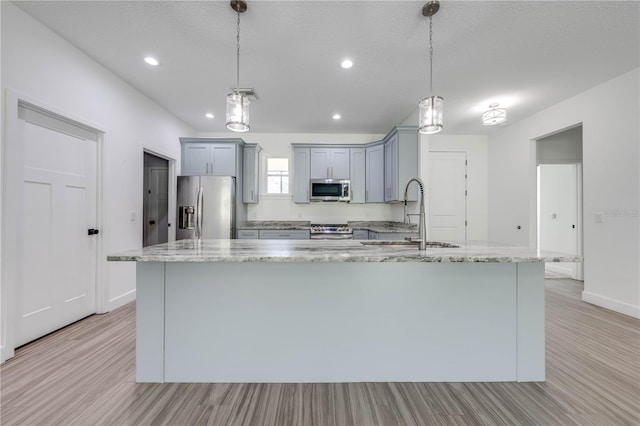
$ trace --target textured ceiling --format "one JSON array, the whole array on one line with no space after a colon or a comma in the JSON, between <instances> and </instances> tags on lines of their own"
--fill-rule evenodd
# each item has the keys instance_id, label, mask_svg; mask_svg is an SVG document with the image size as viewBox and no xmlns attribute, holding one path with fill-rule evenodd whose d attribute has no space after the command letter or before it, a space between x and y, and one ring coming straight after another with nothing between
<instances>
[{"instance_id":1,"label":"textured ceiling","mask_svg":"<svg viewBox=\"0 0 640 426\"><path fill-rule=\"evenodd\" d=\"M241 87L253 87L260 98L251 104L251 132L348 133L383 133L412 115L419 100L428 95L428 20L421 15L422 1L248 1L248 11L241 16ZM480 113L495 99L509 108L507 125L639 66L640 38L640 3L636 1L443 1L434 19L434 93L445 98L445 134L485 134L496 129L480 125ZM196 129L203 132L224 132L225 96L235 84L235 13L226 1L20 1L15 4ZM141 60L146 55L154 55L162 64L152 69ZM339 64L347 56L356 64L349 70L342 69ZM335 122L330 116L337 111L344 119ZM204 112L214 112L215 120L205 119Z\"/></svg>"}]
</instances>

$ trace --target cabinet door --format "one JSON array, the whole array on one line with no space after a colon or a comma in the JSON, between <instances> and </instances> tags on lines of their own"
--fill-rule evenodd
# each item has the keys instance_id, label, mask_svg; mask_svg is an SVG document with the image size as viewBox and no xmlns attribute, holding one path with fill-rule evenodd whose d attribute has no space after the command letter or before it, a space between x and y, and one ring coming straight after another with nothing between
<instances>
[{"instance_id":1,"label":"cabinet door","mask_svg":"<svg viewBox=\"0 0 640 426\"><path fill-rule=\"evenodd\" d=\"M368 240L369 238L369 231L367 230L353 230L353 239L356 240Z\"/></svg>"},{"instance_id":2,"label":"cabinet door","mask_svg":"<svg viewBox=\"0 0 640 426\"><path fill-rule=\"evenodd\" d=\"M385 176L384 172L385 168L384 153L384 145L380 144L366 149L366 202L385 202Z\"/></svg>"},{"instance_id":3,"label":"cabinet door","mask_svg":"<svg viewBox=\"0 0 640 426\"><path fill-rule=\"evenodd\" d=\"M334 148L330 150L329 165L329 177L333 179L350 179L350 148Z\"/></svg>"},{"instance_id":4,"label":"cabinet door","mask_svg":"<svg viewBox=\"0 0 640 426\"><path fill-rule=\"evenodd\" d=\"M378 233L373 231L369 231L368 234L368 239L371 240L378 240Z\"/></svg>"},{"instance_id":5,"label":"cabinet door","mask_svg":"<svg viewBox=\"0 0 640 426\"><path fill-rule=\"evenodd\" d=\"M301 240L310 239L310 231L298 230L260 230L260 239L276 239L297 240Z\"/></svg>"},{"instance_id":6,"label":"cabinet door","mask_svg":"<svg viewBox=\"0 0 640 426\"><path fill-rule=\"evenodd\" d=\"M206 175L209 173L210 163L210 144L206 143L184 143L182 151L182 164L181 175L186 176Z\"/></svg>"},{"instance_id":7,"label":"cabinet door","mask_svg":"<svg viewBox=\"0 0 640 426\"><path fill-rule=\"evenodd\" d=\"M310 151L310 170L309 174L311 179L323 179L330 178L330 163L331 149L327 148L311 148Z\"/></svg>"},{"instance_id":8,"label":"cabinet door","mask_svg":"<svg viewBox=\"0 0 640 426\"><path fill-rule=\"evenodd\" d=\"M220 176L236 176L236 159L235 155L236 151L236 144L211 144L211 159L210 174Z\"/></svg>"},{"instance_id":9,"label":"cabinet door","mask_svg":"<svg viewBox=\"0 0 640 426\"><path fill-rule=\"evenodd\" d=\"M256 147L250 146L245 146L243 152L243 203L257 203L259 198L259 192L258 194L259 184L258 180L259 176L259 152Z\"/></svg>"},{"instance_id":10,"label":"cabinet door","mask_svg":"<svg viewBox=\"0 0 640 426\"><path fill-rule=\"evenodd\" d=\"M294 151L294 160L293 169L294 173L293 192L294 190L293 197L295 203L309 203L309 191L310 169L310 149L306 148L296 148Z\"/></svg>"},{"instance_id":11,"label":"cabinet door","mask_svg":"<svg viewBox=\"0 0 640 426\"><path fill-rule=\"evenodd\" d=\"M398 200L398 178L397 169L398 165L397 156L397 134L396 134L385 142L384 154L385 160L385 189L384 200L385 202Z\"/></svg>"},{"instance_id":12,"label":"cabinet door","mask_svg":"<svg viewBox=\"0 0 640 426\"><path fill-rule=\"evenodd\" d=\"M350 179L351 203L365 203L365 194L366 166L365 168L366 161L365 148L352 148L350 151Z\"/></svg>"}]
</instances>

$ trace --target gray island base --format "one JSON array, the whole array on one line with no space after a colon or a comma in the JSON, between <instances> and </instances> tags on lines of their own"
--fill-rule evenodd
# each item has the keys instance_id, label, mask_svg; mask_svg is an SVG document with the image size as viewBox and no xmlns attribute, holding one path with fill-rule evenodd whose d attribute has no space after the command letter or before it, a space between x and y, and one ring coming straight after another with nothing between
<instances>
[{"instance_id":1,"label":"gray island base","mask_svg":"<svg viewBox=\"0 0 640 426\"><path fill-rule=\"evenodd\" d=\"M275 241L209 240L205 241L179 241L112 256L108 260L137 261L137 304L136 381L143 382L400 382L543 381L545 377L544 306L544 261L580 261L575 257L502 246L460 244L460 248L433 248L421 253L414 247L365 246L354 241Z\"/></svg>"}]
</instances>

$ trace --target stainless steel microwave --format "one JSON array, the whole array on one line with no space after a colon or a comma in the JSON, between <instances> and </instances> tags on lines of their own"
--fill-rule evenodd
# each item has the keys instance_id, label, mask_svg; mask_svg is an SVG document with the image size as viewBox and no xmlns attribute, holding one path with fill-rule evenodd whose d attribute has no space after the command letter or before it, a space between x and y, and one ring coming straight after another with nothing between
<instances>
[{"instance_id":1,"label":"stainless steel microwave","mask_svg":"<svg viewBox=\"0 0 640 426\"><path fill-rule=\"evenodd\" d=\"M320 179L312 179L310 182L310 201L325 201L350 202L350 180Z\"/></svg>"}]
</instances>

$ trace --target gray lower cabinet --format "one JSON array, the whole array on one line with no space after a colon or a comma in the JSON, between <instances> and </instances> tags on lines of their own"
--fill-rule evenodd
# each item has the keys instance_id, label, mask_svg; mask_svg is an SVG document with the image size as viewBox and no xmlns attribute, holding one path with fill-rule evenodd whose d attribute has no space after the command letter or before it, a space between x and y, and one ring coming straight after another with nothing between
<instances>
[{"instance_id":1,"label":"gray lower cabinet","mask_svg":"<svg viewBox=\"0 0 640 426\"><path fill-rule=\"evenodd\" d=\"M354 230L353 233L353 239L356 240L368 240L369 238L369 232L371 231L365 230Z\"/></svg>"},{"instance_id":2,"label":"gray lower cabinet","mask_svg":"<svg viewBox=\"0 0 640 426\"><path fill-rule=\"evenodd\" d=\"M260 239L280 239L297 240L301 240L310 239L310 230L260 230L259 233Z\"/></svg>"},{"instance_id":3,"label":"gray lower cabinet","mask_svg":"<svg viewBox=\"0 0 640 426\"><path fill-rule=\"evenodd\" d=\"M295 203L309 203L309 192L310 170L310 148L294 148L294 161L293 170L294 174L293 179L294 179L293 186L293 199Z\"/></svg>"},{"instance_id":4,"label":"gray lower cabinet","mask_svg":"<svg viewBox=\"0 0 640 426\"><path fill-rule=\"evenodd\" d=\"M237 233L237 239L258 239L260 238L259 234L259 230L247 230L239 229Z\"/></svg>"},{"instance_id":5,"label":"gray lower cabinet","mask_svg":"<svg viewBox=\"0 0 640 426\"><path fill-rule=\"evenodd\" d=\"M351 203L365 203L366 185L366 152L365 148L350 148L350 189Z\"/></svg>"},{"instance_id":6,"label":"gray lower cabinet","mask_svg":"<svg viewBox=\"0 0 640 426\"><path fill-rule=\"evenodd\" d=\"M388 240L386 241L395 240L405 240L405 237L415 237L417 236L417 232L413 233L397 232L379 232L381 233L377 233L378 237L377 239L380 240Z\"/></svg>"},{"instance_id":7,"label":"gray lower cabinet","mask_svg":"<svg viewBox=\"0 0 640 426\"><path fill-rule=\"evenodd\" d=\"M378 233L374 231L368 231L368 239L371 240L378 240Z\"/></svg>"}]
</instances>

